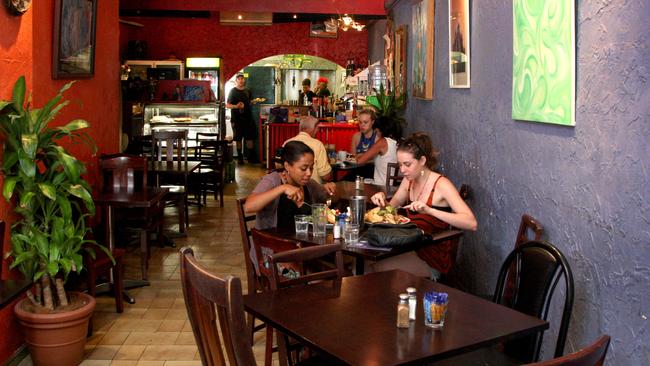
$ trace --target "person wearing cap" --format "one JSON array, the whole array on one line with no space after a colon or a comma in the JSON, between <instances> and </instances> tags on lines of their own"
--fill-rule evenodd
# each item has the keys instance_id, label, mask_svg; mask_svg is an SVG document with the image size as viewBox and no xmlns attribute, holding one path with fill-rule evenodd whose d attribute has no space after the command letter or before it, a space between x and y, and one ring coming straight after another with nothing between
<instances>
[{"instance_id":1,"label":"person wearing cap","mask_svg":"<svg viewBox=\"0 0 650 366\"><path fill-rule=\"evenodd\" d=\"M328 97L332 94L331 93L328 88L328 79L324 77L319 77L317 81L317 86L315 90L315 93L317 97Z\"/></svg>"},{"instance_id":2,"label":"person wearing cap","mask_svg":"<svg viewBox=\"0 0 650 366\"><path fill-rule=\"evenodd\" d=\"M311 178L312 179L319 183L331 181L332 177L332 169L329 163L326 149L323 143L315 138L318 131L318 119L312 116L304 116L299 119L299 127L300 131L298 135L284 142L283 146L292 141L299 141L304 143L311 148L314 154L314 166L313 164L314 173Z\"/></svg>"},{"instance_id":3,"label":"person wearing cap","mask_svg":"<svg viewBox=\"0 0 650 366\"><path fill-rule=\"evenodd\" d=\"M316 96L314 92L310 90L311 84L311 82L309 78L305 78L302 82L302 89L299 93L299 100L301 104L307 105L312 102L314 96L315 97Z\"/></svg>"},{"instance_id":4,"label":"person wearing cap","mask_svg":"<svg viewBox=\"0 0 650 366\"><path fill-rule=\"evenodd\" d=\"M256 161L254 151L254 142L256 127L252 117L251 106L251 93L250 89L246 88L246 81L243 73L236 74L236 85L229 93L226 103L226 108L231 109L231 123L235 138L239 164L244 164L242 139L245 140L249 163L250 162Z\"/></svg>"}]
</instances>

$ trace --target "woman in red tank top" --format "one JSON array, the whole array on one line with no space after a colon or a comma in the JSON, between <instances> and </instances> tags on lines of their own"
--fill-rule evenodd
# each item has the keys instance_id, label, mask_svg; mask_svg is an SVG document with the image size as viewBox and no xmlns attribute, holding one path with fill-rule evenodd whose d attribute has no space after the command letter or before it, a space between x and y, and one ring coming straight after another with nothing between
<instances>
[{"instance_id":1,"label":"woman in red tank top","mask_svg":"<svg viewBox=\"0 0 650 366\"><path fill-rule=\"evenodd\" d=\"M378 206L386 206L387 203L395 207L401 206L407 210L407 216L420 228L429 233L452 226L460 229L476 231L477 222L471 210L460 196L456 188L449 179L434 171L437 164L437 153L433 148L429 136L425 133L415 133L408 138L400 142L397 149L397 160L404 179L389 203L383 191L371 197L371 201ZM455 242L449 241L418 250L416 255L412 252L393 257L375 264L374 270L385 270L399 268L420 275L428 277L436 277L436 273L447 273L454 264L453 251Z\"/></svg>"}]
</instances>

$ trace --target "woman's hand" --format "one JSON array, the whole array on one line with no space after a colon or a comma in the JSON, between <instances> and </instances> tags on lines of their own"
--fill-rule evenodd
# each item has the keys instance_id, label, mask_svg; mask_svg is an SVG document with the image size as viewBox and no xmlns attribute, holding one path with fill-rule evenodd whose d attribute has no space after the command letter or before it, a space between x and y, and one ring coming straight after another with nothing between
<instances>
[{"instance_id":1,"label":"woman's hand","mask_svg":"<svg viewBox=\"0 0 650 366\"><path fill-rule=\"evenodd\" d=\"M330 195L334 195L336 192L336 184L332 182L328 182L328 183L323 184L323 187L328 194Z\"/></svg>"},{"instance_id":2,"label":"woman's hand","mask_svg":"<svg viewBox=\"0 0 650 366\"><path fill-rule=\"evenodd\" d=\"M372 203L380 207L385 207L387 203L386 200L386 196L384 192L379 192L375 194L370 199Z\"/></svg>"},{"instance_id":3,"label":"woman's hand","mask_svg":"<svg viewBox=\"0 0 650 366\"><path fill-rule=\"evenodd\" d=\"M302 187L297 187L290 184L285 184L283 185L284 189L284 193L287 197L289 199L296 203L297 207L301 207L304 202L304 193Z\"/></svg>"},{"instance_id":4,"label":"woman's hand","mask_svg":"<svg viewBox=\"0 0 650 366\"><path fill-rule=\"evenodd\" d=\"M424 202L418 201L413 201L412 203L408 205L403 207L403 208L420 213L428 213L427 211L429 207Z\"/></svg>"}]
</instances>

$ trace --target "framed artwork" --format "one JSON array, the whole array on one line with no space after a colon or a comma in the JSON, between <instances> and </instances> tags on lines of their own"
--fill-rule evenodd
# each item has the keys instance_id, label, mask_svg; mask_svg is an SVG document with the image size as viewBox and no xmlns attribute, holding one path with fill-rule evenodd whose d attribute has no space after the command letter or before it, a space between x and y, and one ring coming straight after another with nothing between
<instances>
[{"instance_id":1,"label":"framed artwork","mask_svg":"<svg viewBox=\"0 0 650 366\"><path fill-rule=\"evenodd\" d=\"M54 79L88 78L92 77L94 70L95 36L97 0L55 0L53 39L53 58L52 73Z\"/></svg>"},{"instance_id":2,"label":"framed artwork","mask_svg":"<svg viewBox=\"0 0 650 366\"><path fill-rule=\"evenodd\" d=\"M470 88L470 24L469 19L470 15L469 0L449 0L449 79L451 88Z\"/></svg>"},{"instance_id":3,"label":"framed artwork","mask_svg":"<svg viewBox=\"0 0 650 366\"><path fill-rule=\"evenodd\" d=\"M386 30L383 36L384 42L384 65L386 68L386 74L387 84L389 84L384 86L389 90L393 90L394 84L394 64L395 42L394 22L389 18L386 23Z\"/></svg>"},{"instance_id":4,"label":"framed artwork","mask_svg":"<svg viewBox=\"0 0 650 366\"><path fill-rule=\"evenodd\" d=\"M560 0L513 0L513 75L512 98L512 118L518 120L536 121L571 126L575 126L575 2Z\"/></svg>"},{"instance_id":5,"label":"framed artwork","mask_svg":"<svg viewBox=\"0 0 650 366\"><path fill-rule=\"evenodd\" d=\"M336 21L330 20L326 20L328 21L312 23L310 25L310 37L323 38L337 38L338 34L338 26Z\"/></svg>"},{"instance_id":6,"label":"framed artwork","mask_svg":"<svg viewBox=\"0 0 650 366\"><path fill-rule=\"evenodd\" d=\"M394 77L395 95L401 95L407 92L407 59L406 61L407 53L407 25L400 25L395 32L395 41L394 60L395 64L394 73Z\"/></svg>"},{"instance_id":7,"label":"framed artwork","mask_svg":"<svg viewBox=\"0 0 650 366\"><path fill-rule=\"evenodd\" d=\"M413 5L411 38L413 42L412 63L412 91L414 97L424 99L433 99L434 65L434 31L435 27L434 22L434 0L421 0Z\"/></svg>"}]
</instances>

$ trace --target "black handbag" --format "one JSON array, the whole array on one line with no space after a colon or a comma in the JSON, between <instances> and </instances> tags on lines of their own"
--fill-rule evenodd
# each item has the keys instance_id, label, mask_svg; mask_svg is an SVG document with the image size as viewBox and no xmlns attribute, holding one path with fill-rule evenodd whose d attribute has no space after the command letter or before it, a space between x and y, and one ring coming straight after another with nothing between
<instances>
[{"instance_id":1,"label":"black handbag","mask_svg":"<svg viewBox=\"0 0 650 366\"><path fill-rule=\"evenodd\" d=\"M365 235L370 245L380 247L396 247L415 243L424 239L424 232L413 223L405 224L381 224L374 224L370 226Z\"/></svg>"}]
</instances>

